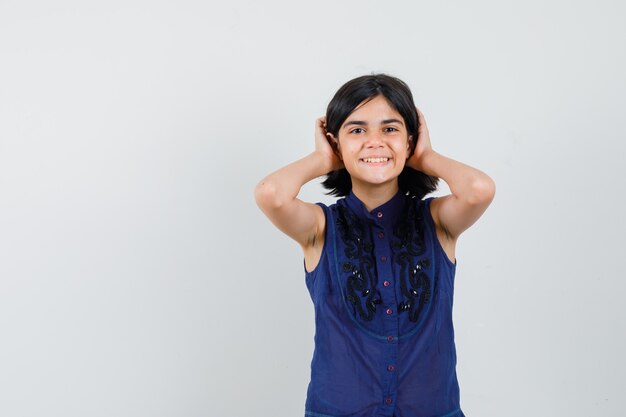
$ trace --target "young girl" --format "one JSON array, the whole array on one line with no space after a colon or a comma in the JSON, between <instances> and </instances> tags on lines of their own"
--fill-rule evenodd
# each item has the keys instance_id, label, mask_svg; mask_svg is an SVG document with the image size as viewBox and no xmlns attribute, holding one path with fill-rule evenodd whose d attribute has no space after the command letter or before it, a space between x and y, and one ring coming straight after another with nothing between
<instances>
[{"instance_id":1,"label":"young girl","mask_svg":"<svg viewBox=\"0 0 626 417\"><path fill-rule=\"evenodd\" d=\"M455 250L458 237L482 215L494 197L495 185L491 178L481 171L446 157L433 150L424 117L416 107L408 86L397 78L381 74L358 77L342 86L328 105L326 116L316 120L315 150L307 156L269 175L258 184L255 194L258 206L278 228L300 244L304 254L306 281L315 309L315 345L304 415L317 417L462 417L456 373L456 357L452 319L453 285L456 265ZM304 202L296 198L302 185L326 173L324 186L341 199L331 206ZM422 198L436 189L438 177L450 186L451 194L437 198Z\"/></svg>"}]
</instances>

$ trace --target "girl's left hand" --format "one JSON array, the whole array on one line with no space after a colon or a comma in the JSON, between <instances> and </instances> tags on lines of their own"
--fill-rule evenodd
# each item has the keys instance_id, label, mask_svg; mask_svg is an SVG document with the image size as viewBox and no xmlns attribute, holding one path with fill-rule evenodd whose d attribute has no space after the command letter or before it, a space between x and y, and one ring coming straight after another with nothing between
<instances>
[{"instance_id":1,"label":"girl's left hand","mask_svg":"<svg viewBox=\"0 0 626 417\"><path fill-rule=\"evenodd\" d=\"M434 152L432 147L428 129L424 116L420 110L416 107L419 121L418 136L413 154L411 156L407 161L408 166L414 169L425 173L424 162L430 154Z\"/></svg>"}]
</instances>

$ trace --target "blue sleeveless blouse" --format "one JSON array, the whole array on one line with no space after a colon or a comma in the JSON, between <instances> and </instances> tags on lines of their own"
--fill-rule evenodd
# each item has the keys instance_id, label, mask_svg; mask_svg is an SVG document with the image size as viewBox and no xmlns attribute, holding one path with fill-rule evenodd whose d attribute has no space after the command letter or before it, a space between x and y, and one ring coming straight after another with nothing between
<instances>
[{"instance_id":1,"label":"blue sleeveless blouse","mask_svg":"<svg viewBox=\"0 0 626 417\"><path fill-rule=\"evenodd\" d=\"M305 417L465 417L460 407L459 387L456 375L456 357L452 316L455 264L450 261L439 242L430 212L432 197L424 200L408 197L399 191L391 200L370 212L352 192L329 207L319 202L326 216L326 236L320 260L314 270L306 273L306 282L315 310L315 346L305 407Z\"/></svg>"}]
</instances>

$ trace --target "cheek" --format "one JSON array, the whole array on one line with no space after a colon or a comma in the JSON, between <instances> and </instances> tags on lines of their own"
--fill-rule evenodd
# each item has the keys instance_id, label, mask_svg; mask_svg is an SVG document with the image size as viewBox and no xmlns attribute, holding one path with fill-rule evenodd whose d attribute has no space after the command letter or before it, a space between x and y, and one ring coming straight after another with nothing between
<instances>
[{"instance_id":1,"label":"cheek","mask_svg":"<svg viewBox=\"0 0 626 417\"><path fill-rule=\"evenodd\" d=\"M356 149L355 145L349 141L343 141L341 142L341 146L338 146L337 149L339 156L343 159L344 159L351 156L349 155L354 155L358 153L358 149Z\"/></svg>"},{"instance_id":2,"label":"cheek","mask_svg":"<svg viewBox=\"0 0 626 417\"><path fill-rule=\"evenodd\" d=\"M397 159L404 159L404 160L408 159L410 153L410 149L409 145L405 142L403 143L398 143L395 147L395 151L399 158Z\"/></svg>"}]
</instances>

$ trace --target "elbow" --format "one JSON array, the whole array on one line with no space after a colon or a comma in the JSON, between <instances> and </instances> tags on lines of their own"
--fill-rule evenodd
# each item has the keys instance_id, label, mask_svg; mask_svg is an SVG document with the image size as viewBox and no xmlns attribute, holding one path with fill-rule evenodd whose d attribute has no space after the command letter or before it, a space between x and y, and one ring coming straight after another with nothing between
<instances>
[{"instance_id":1,"label":"elbow","mask_svg":"<svg viewBox=\"0 0 626 417\"><path fill-rule=\"evenodd\" d=\"M493 199L495 195L496 186L494 181L488 176L484 175L485 176L472 182L471 191L469 195L468 202L472 205L489 205Z\"/></svg>"},{"instance_id":2,"label":"elbow","mask_svg":"<svg viewBox=\"0 0 626 417\"><path fill-rule=\"evenodd\" d=\"M282 205L277 188L271 181L263 180L256 185L254 194L257 205L264 211L280 208Z\"/></svg>"}]
</instances>

